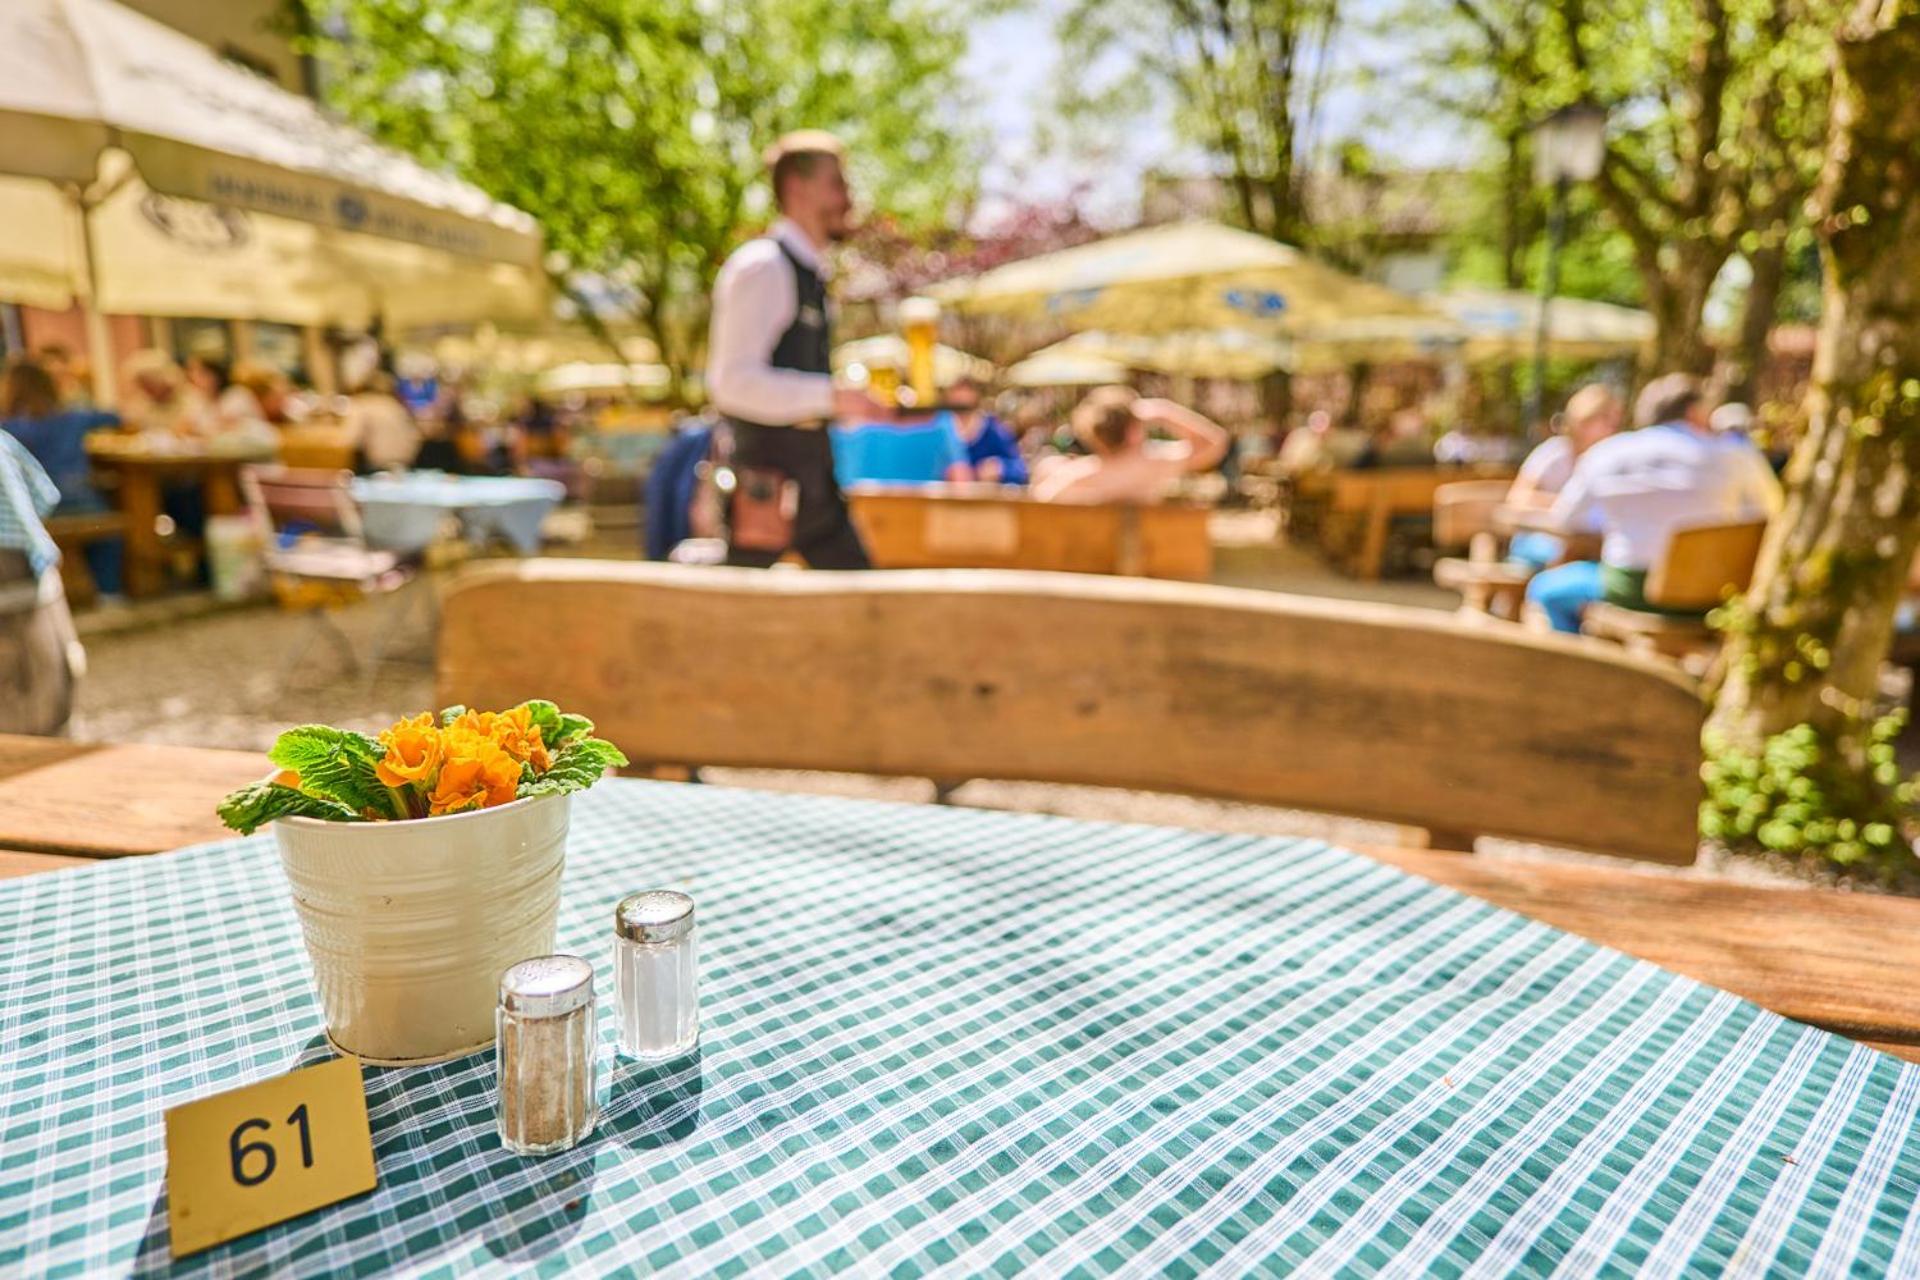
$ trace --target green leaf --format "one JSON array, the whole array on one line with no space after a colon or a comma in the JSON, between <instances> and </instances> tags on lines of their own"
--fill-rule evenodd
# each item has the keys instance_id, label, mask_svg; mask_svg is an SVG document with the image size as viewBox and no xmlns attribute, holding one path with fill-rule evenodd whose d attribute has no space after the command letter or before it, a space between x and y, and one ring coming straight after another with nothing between
<instances>
[{"instance_id":1,"label":"green leaf","mask_svg":"<svg viewBox=\"0 0 1920 1280\"><path fill-rule=\"evenodd\" d=\"M237 790L225 798L216 809L225 826L246 835L279 818L293 816L302 816L334 821L361 821L361 815L349 806L281 784L271 779L265 779Z\"/></svg>"},{"instance_id":2,"label":"green leaf","mask_svg":"<svg viewBox=\"0 0 1920 1280\"><path fill-rule=\"evenodd\" d=\"M594 728L594 722L585 716L562 713L553 702L545 700L530 700L522 705L528 712L531 723L540 729L543 742L551 751L563 747L573 740L591 735Z\"/></svg>"},{"instance_id":3,"label":"green leaf","mask_svg":"<svg viewBox=\"0 0 1920 1280\"><path fill-rule=\"evenodd\" d=\"M519 798L570 793L586 789L601 778L607 769L627 764L627 757L611 742L595 738L580 738L569 742L555 754L550 768L538 780L522 783L517 793Z\"/></svg>"},{"instance_id":4,"label":"green leaf","mask_svg":"<svg viewBox=\"0 0 1920 1280\"><path fill-rule=\"evenodd\" d=\"M553 702L545 700L529 700L521 705L528 712L531 723L541 731L543 742L550 747L558 745L561 714L558 708Z\"/></svg>"},{"instance_id":5,"label":"green leaf","mask_svg":"<svg viewBox=\"0 0 1920 1280\"><path fill-rule=\"evenodd\" d=\"M371 811L390 818L407 816L394 810L394 796L376 775L375 767L386 751L379 742L359 733L311 724L283 732L268 755L272 763L299 773L301 791L338 802L356 811Z\"/></svg>"},{"instance_id":6,"label":"green leaf","mask_svg":"<svg viewBox=\"0 0 1920 1280\"><path fill-rule=\"evenodd\" d=\"M440 727L445 727L451 724L468 710L466 706L459 704L454 704L441 710L438 714Z\"/></svg>"}]
</instances>

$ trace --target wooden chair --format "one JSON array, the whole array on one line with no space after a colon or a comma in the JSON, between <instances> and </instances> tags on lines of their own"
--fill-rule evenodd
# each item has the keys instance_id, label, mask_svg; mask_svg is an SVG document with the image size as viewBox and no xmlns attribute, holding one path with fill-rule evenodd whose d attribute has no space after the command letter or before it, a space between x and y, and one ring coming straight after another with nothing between
<instances>
[{"instance_id":1,"label":"wooden chair","mask_svg":"<svg viewBox=\"0 0 1920 1280\"><path fill-rule=\"evenodd\" d=\"M358 448L354 435L338 422L322 421L287 426L280 429L278 455L281 463L289 468L328 470L351 470L355 464Z\"/></svg>"},{"instance_id":2,"label":"wooden chair","mask_svg":"<svg viewBox=\"0 0 1920 1280\"><path fill-rule=\"evenodd\" d=\"M933 485L906 487L858 486L849 492L850 509L877 568L966 568L1031 569L1204 581L1212 574L1213 556L1206 507L1173 503L1151 506L1044 503L992 486Z\"/></svg>"},{"instance_id":3,"label":"wooden chair","mask_svg":"<svg viewBox=\"0 0 1920 1280\"><path fill-rule=\"evenodd\" d=\"M1644 591L1650 610L1634 609L1603 603L1589 605L1582 618L1582 633L1612 640L1633 648L1679 659L1715 646L1718 640L1703 616L1731 595L1744 591L1749 586L1766 528L1765 520L1698 526L1675 531L1662 561L1649 572Z\"/></svg>"},{"instance_id":4,"label":"wooden chair","mask_svg":"<svg viewBox=\"0 0 1920 1280\"><path fill-rule=\"evenodd\" d=\"M266 567L276 598L283 607L307 612L315 623L284 657L276 685L283 685L317 638L325 634L352 672L363 666L351 640L331 617L336 609L372 596L396 596L396 607L378 630L367 668L369 683L376 678L386 649L403 625L408 598L397 594L413 577L412 569L393 552L373 549L366 545L359 509L351 494L352 472L333 469L303 469L278 465L243 467L239 481L248 511L259 529Z\"/></svg>"},{"instance_id":5,"label":"wooden chair","mask_svg":"<svg viewBox=\"0 0 1920 1280\"><path fill-rule=\"evenodd\" d=\"M554 559L469 568L446 598L438 654L438 702L495 707L543 696L589 716L640 765L769 767L949 779L998 778L1180 792L1360 816L1427 828L1438 843L1469 848L1474 835L1498 835L1682 864L1695 857L1701 705L1694 684L1669 664L1567 637L1468 627L1428 610L1138 579L1010 572L793 573Z\"/></svg>"},{"instance_id":6,"label":"wooden chair","mask_svg":"<svg viewBox=\"0 0 1920 1280\"><path fill-rule=\"evenodd\" d=\"M1495 514L1503 505L1511 483L1504 480L1472 480L1442 485L1433 492L1434 545L1441 550L1467 548L1467 557L1444 557L1435 563L1434 580L1439 586L1461 593L1463 613L1518 619L1520 599L1533 572L1529 567L1507 561L1502 555L1503 541L1495 525Z\"/></svg>"},{"instance_id":7,"label":"wooden chair","mask_svg":"<svg viewBox=\"0 0 1920 1280\"><path fill-rule=\"evenodd\" d=\"M124 515L116 511L49 517L45 523L48 532L62 552L61 574L68 602L76 608L90 607L98 597L98 586L85 558L84 549L94 543L125 536L127 525Z\"/></svg>"}]
</instances>

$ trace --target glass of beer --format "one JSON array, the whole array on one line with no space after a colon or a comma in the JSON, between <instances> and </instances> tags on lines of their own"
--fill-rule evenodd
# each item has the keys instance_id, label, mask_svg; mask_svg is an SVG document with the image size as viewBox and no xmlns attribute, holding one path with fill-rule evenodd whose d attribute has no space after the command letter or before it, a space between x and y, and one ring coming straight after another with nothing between
<instances>
[{"instance_id":1,"label":"glass of beer","mask_svg":"<svg viewBox=\"0 0 1920 1280\"><path fill-rule=\"evenodd\" d=\"M908 355L907 382L913 389L916 405L927 406L936 403L935 353L940 309L934 298L910 297L900 304L899 315Z\"/></svg>"}]
</instances>

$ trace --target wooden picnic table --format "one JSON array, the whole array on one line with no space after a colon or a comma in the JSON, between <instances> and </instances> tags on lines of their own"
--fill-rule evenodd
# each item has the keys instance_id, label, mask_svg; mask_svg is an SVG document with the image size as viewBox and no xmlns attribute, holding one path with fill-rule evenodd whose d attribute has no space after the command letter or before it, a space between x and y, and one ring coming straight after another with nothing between
<instances>
[{"instance_id":1,"label":"wooden picnic table","mask_svg":"<svg viewBox=\"0 0 1920 1280\"><path fill-rule=\"evenodd\" d=\"M1429 515L1433 510L1435 493L1441 486L1468 480L1510 480L1515 473L1512 467L1486 464L1439 467L1388 467L1340 470L1303 476L1296 481L1296 502L1303 498L1325 502L1327 518L1319 523L1323 548L1340 569L1363 581L1375 581L1382 575L1391 524L1398 517Z\"/></svg>"},{"instance_id":2,"label":"wooden picnic table","mask_svg":"<svg viewBox=\"0 0 1920 1280\"><path fill-rule=\"evenodd\" d=\"M125 590L130 597L155 596L164 587L166 546L156 526L166 486L197 484L202 489L206 516L237 514L242 508L238 485L239 468L251 462L271 461L272 451L215 450L195 441L169 441L164 449L139 436L96 432L87 442L88 455L103 488L115 492L117 505L126 519Z\"/></svg>"},{"instance_id":3,"label":"wooden picnic table","mask_svg":"<svg viewBox=\"0 0 1920 1280\"><path fill-rule=\"evenodd\" d=\"M1866 894L1757 886L1669 872L1558 861L1495 858L1404 847L1363 847L1359 851L1377 860L1734 993L1783 1015L1840 1033L1915 1062L1920 1060L1920 996L1909 977L1920 964L1920 900ZM212 808L227 791L263 775L268 767L260 754L156 745L93 745L0 734L0 878L73 867L77 860L156 852L224 836Z\"/></svg>"}]
</instances>

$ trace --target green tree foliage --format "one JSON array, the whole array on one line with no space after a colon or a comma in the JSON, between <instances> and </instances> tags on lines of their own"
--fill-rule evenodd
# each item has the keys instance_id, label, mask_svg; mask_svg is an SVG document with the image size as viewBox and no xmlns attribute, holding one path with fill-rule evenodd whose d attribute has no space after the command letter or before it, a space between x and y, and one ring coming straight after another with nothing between
<instances>
[{"instance_id":1,"label":"green tree foliage","mask_svg":"<svg viewBox=\"0 0 1920 1280\"><path fill-rule=\"evenodd\" d=\"M1838 6L1834 0L1448 0L1425 43L1424 96L1490 128L1501 142L1509 208L1523 208L1512 196L1529 180L1522 157L1528 129L1551 110L1582 99L1599 102L1611 111L1610 146L1594 193L1629 246L1645 304L1659 320L1659 363L1704 371L1713 358L1702 331L1704 306L1718 273L1736 253L1749 257L1756 282L1748 294L1754 329L1761 338L1772 319L1785 268L1810 235L1801 210L1818 172L1826 115L1829 52ZM1518 279L1520 239L1510 221L1502 238L1508 279Z\"/></svg>"},{"instance_id":2,"label":"green tree foliage","mask_svg":"<svg viewBox=\"0 0 1920 1280\"><path fill-rule=\"evenodd\" d=\"M821 127L838 131L853 151L852 172L863 198L909 224L950 220L970 194L980 152L956 70L977 5L915 0L509 0L306 0L314 12L329 101L376 135L539 217L563 288L590 274L613 284L676 373L694 363L704 338L706 296L719 265L745 232L766 216L759 158L766 145L790 128Z\"/></svg>"},{"instance_id":3,"label":"green tree foliage","mask_svg":"<svg viewBox=\"0 0 1920 1280\"><path fill-rule=\"evenodd\" d=\"M1097 117L1117 127L1144 105L1170 105L1181 132L1209 155L1231 190L1231 216L1247 228L1289 243L1308 243L1312 233L1304 191L1305 163L1332 66L1328 57L1340 13L1336 0L1073 0L1059 23L1064 65L1080 69L1060 86L1061 105L1070 115ZM1117 71L1110 77L1097 74L1102 65Z\"/></svg>"}]
</instances>

